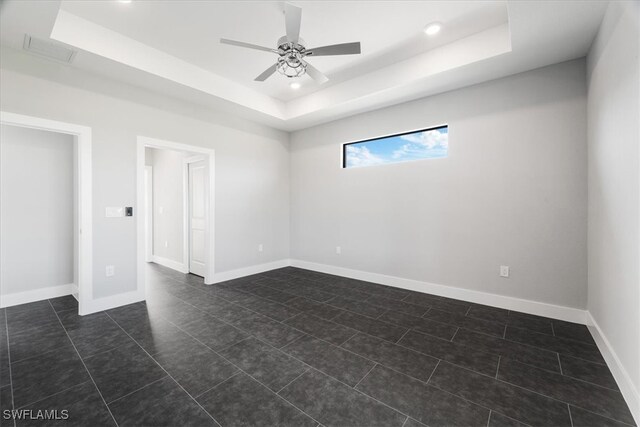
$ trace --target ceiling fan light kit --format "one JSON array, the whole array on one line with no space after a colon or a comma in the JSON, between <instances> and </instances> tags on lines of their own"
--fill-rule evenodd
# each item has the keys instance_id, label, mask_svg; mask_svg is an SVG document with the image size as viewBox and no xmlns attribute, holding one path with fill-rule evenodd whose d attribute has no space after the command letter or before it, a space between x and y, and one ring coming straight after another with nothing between
<instances>
[{"instance_id":1,"label":"ceiling fan light kit","mask_svg":"<svg viewBox=\"0 0 640 427\"><path fill-rule=\"evenodd\" d=\"M361 53L360 43L356 42L331 45L310 49L306 49L304 40L299 37L302 9L285 2L285 19L286 35L280 38L277 43L277 49L273 49L248 43L221 38L220 43L275 53L278 55L277 62L253 80L263 82L277 71L288 78L296 78L308 74L312 79L321 84L329 80L326 76L307 61L307 57L357 54Z\"/></svg>"},{"instance_id":2,"label":"ceiling fan light kit","mask_svg":"<svg viewBox=\"0 0 640 427\"><path fill-rule=\"evenodd\" d=\"M305 53L304 43L303 39L299 38L297 43L293 43L289 42L287 36L283 36L278 41L278 54L280 55L277 61L277 71L284 76L291 78L299 77L305 74L306 72L307 63L304 61Z\"/></svg>"}]
</instances>

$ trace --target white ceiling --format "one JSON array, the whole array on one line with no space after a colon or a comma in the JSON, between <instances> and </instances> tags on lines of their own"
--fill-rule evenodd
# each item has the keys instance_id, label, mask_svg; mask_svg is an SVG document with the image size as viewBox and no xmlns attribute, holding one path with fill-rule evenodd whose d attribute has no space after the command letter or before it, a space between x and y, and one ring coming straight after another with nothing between
<instances>
[{"instance_id":1,"label":"white ceiling","mask_svg":"<svg viewBox=\"0 0 640 427\"><path fill-rule=\"evenodd\" d=\"M354 41L362 42L362 55L311 58L310 62L329 76L329 82L320 86L307 76L302 77L302 89L292 91L285 76L275 74L264 83L254 82L254 78L275 61L275 54L219 44L221 37L272 47L284 33L283 2L135 0L128 4L115 1L14 1L4 1L0 10L0 36L3 47L21 48L25 33L66 43L80 50L71 67L89 71L215 108L223 108L285 130L298 129L348 115L579 57L585 55L599 27L607 3L602 1L301 1L292 3L302 7L302 35L308 47ZM444 25L440 34L430 38L422 32L423 26L436 20Z\"/></svg>"}]
</instances>

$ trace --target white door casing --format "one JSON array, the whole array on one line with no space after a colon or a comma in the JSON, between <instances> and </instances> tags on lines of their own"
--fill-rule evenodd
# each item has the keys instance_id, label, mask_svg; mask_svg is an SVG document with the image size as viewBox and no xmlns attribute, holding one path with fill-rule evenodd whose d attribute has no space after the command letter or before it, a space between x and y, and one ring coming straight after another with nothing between
<instances>
[{"instance_id":1,"label":"white door casing","mask_svg":"<svg viewBox=\"0 0 640 427\"><path fill-rule=\"evenodd\" d=\"M205 193L207 172L205 160L194 162L188 164L188 177L189 183L188 187L189 237L189 272L204 277L206 273L206 246L205 233L207 216L206 195Z\"/></svg>"},{"instance_id":2,"label":"white door casing","mask_svg":"<svg viewBox=\"0 0 640 427\"><path fill-rule=\"evenodd\" d=\"M145 233L146 237L145 256L147 262L151 262L153 255L153 170L152 166L145 166L145 174L144 178L145 192Z\"/></svg>"}]
</instances>

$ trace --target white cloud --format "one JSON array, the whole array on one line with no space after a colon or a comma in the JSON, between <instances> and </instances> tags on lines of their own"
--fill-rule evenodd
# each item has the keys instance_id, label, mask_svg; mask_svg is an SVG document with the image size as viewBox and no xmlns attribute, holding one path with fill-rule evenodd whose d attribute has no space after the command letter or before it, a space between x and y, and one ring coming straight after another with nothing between
<instances>
[{"instance_id":1,"label":"white cloud","mask_svg":"<svg viewBox=\"0 0 640 427\"><path fill-rule=\"evenodd\" d=\"M346 148L347 162L347 167L354 167L367 166L379 164L384 163L384 159L371 153L367 147L363 146L348 145Z\"/></svg>"},{"instance_id":2,"label":"white cloud","mask_svg":"<svg viewBox=\"0 0 640 427\"><path fill-rule=\"evenodd\" d=\"M418 144L428 148L432 148L440 146L445 149L448 148L448 133L443 133L438 130L430 130L419 133L416 133L405 135L400 136L400 138L414 144Z\"/></svg>"},{"instance_id":3,"label":"white cloud","mask_svg":"<svg viewBox=\"0 0 640 427\"><path fill-rule=\"evenodd\" d=\"M446 157L446 153L448 149L448 133L443 133L437 130L428 131L400 136L401 140L402 139L408 142L393 152L392 157L397 160L408 160L433 157Z\"/></svg>"}]
</instances>

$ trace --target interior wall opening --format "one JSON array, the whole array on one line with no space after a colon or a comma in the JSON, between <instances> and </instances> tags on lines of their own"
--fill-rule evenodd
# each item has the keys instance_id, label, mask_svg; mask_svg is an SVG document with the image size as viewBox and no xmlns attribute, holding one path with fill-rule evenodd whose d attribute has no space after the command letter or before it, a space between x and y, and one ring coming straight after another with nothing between
<instances>
[{"instance_id":1,"label":"interior wall opening","mask_svg":"<svg viewBox=\"0 0 640 427\"><path fill-rule=\"evenodd\" d=\"M69 134L6 124L1 124L0 148L1 176L0 180L1 230L1 285L2 307L72 294L75 298L79 300L78 225L78 190L76 137Z\"/></svg>"},{"instance_id":2,"label":"interior wall opening","mask_svg":"<svg viewBox=\"0 0 640 427\"><path fill-rule=\"evenodd\" d=\"M139 165L142 180L139 197L139 222L139 227L142 232L139 238L139 272L139 286L143 286L151 263L159 265L175 270L177 274L190 275L196 280L202 280L206 283L211 283L213 274L213 243L212 239L213 223L212 207L213 197L213 151L187 145L142 138L146 142L140 142L139 153L143 158Z\"/></svg>"}]
</instances>

